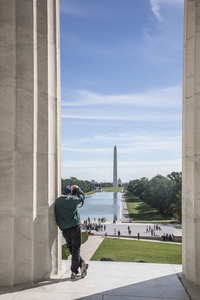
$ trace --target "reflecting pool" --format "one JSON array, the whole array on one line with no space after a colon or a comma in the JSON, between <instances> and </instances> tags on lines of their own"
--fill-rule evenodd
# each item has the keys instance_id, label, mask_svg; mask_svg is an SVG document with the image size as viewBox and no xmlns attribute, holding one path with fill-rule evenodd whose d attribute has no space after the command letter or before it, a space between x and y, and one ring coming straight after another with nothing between
<instances>
[{"instance_id":1,"label":"reflecting pool","mask_svg":"<svg viewBox=\"0 0 200 300\"><path fill-rule=\"evenodd\" d=\"M119 192L98 192L96 193L91 195L87 197L86 197L84 206L82 208L78 209L80 214L81 220L86 220L89 216L92 222L94 219L98 220L98 218L106 218L108 222L109 221L113 221L114 217L115 218L119 221L120 217L120 205L121 195L123 195Z\"/></svg>"}]
</instances>

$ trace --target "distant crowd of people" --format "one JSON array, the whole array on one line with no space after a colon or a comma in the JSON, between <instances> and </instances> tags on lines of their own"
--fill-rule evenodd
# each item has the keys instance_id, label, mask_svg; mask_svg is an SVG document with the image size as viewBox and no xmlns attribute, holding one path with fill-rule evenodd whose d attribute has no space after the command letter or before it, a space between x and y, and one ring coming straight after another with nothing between
<instances>
[{"instance_id":1,"label":"distant crowd of people","mask_svg":"<svg viewBox=\"0 0 200 300\"><path fill-rule=\"evenodd\" d=\"M98 218L98 222L95 222L96 220L96 218L94 218L94 222L92 222L91 221L89 217L88 218L87 220L84 220L84 224L82 226L85 231L90 235L92 230L99 231L105 231L106 229L106 225L101 223L101 222L105 222L106 220L106 218Z\"/></svg>"},{"instance_id":2,"label":"distant crowd of people","mask_svg":"<svg viewBox=\"0 0 200 300\"><path fill-rule=\"evenodd\" d=\"M104 217L100 218L98 218L97 221L100 222L105 222L108 220ZM89 222L90 224L91 220L89 216L88 219L83 222L85 223ZM96 222L96 218L94 216L94 222Z\"/></svg>"},{"instance_id":3,"label":"distant crowd of people","mask_svg":"<svg viewBox=\"0 0 200 300\"><path fill-rule=\"evenodd\" d=\"M173 234L167 234L169 233L165 234L165 233L162 235L163 241L172 241L173 237Z\"/></svg>"},{"instance_id":4,"label":"distant crowd of people","mask_svg":"<svg viewBox=\"0 0 200 300\"><path fill-rule=\"evenodd\" d=\"M161 227L157 224L152 225L154 226L148 225L146 227L146 233L150 232L151 234L151 236L155 236L155 231L157 230L161 230Z\"/></svg>"}]
</instances>

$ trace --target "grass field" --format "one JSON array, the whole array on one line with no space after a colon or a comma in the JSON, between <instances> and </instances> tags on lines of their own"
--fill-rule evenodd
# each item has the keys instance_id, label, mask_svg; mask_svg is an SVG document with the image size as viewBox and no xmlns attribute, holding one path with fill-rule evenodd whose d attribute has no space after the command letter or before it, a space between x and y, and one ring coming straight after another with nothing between
<instances>
[{"instance_id":1,"label":"grass field","mask_svg":"<svg viewBox=\"0 0 200 300\"><path fill-rule=\"evenodd\" d=\"M125 196L128 210L129 213L129 217L134 221L140 220L141 221L145 221L164 220L169 220L174 218L167 217L159 212L157 209L155 209L148 205L140 199L141 198L136 197L130 193L127 193Z\"/></svg>"},{"instance_id":2,"label":"grass field","mask_svg":"<svg viewBox=\"0 0 200 300\"><path fill-rule=\"evenodd\" d=\"M106 192L118 192L124 189L123 187L102 187L101 189Z\"/></svg>"},{"instance_id":3,"label":"grass field","mask_svg":"<svg viewBox=\"0 0 200 300\"><path fill-rule=\"evenodd\" d=\"M91 195L97 192L95 191L91 191L84 194L87 196L87 195Z\"/></svg>"},{"instance_id":4,"label":"grass field","mask_svg":"<svg viewBox=\"0 0 200 300\"><path fill-rule=\"evenodd\" d=\"M110 259L117 262L144 262L150 263L173 264L182 264L182 245L163 243L152 242L134 241L130 240L110 239L104 239L104 240L94 254L90 260L96 261L100 261L103 257L103 260Z\"/></svg>"}]
</instances>

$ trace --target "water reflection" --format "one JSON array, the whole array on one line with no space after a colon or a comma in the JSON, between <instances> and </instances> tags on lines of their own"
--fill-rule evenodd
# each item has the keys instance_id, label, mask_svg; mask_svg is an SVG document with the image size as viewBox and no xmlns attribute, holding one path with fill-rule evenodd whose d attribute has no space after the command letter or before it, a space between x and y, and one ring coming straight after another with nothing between
<instances>
[{"instance_id":1,"label":"water reflection","mask_svg":"<svg viewBox=\"0 0 200 300\"><path fill-rule=\"evenodd\" d=\"M121 193L115 192L98 192L94 194L89 196L85 199L85 203L83 207L79 209L81 220L86 220L89 216L92 222L94 219L98 220L98 218L104 218L104 217L109 221L113 221L114 218L118 220L119 220L120 216L120 207Z\"/></svg>"},{"instance_id":2,"label":"water reflection","mask_svg":"<svg viewBox=\"0 0 200 300\"><path fill-rule=\"evenodd\" d=\"M117 200L117 194L119 193L115 192L113 194L113 199L116 200Z\"/></svg>"}]
</instances>

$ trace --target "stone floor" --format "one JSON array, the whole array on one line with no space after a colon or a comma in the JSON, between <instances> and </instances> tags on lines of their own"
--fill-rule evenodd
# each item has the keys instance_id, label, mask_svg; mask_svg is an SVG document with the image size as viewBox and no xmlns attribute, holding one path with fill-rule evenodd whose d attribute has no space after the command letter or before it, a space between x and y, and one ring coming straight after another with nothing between
<instances>
[{"instance_id":1,"label":"stone floor","mask_svg":"<svg viewBox=\"0 0 200 300\"><path fill-rule=\"evenodd\" d=\"M69 269L70 261L64 261L66 272L59 278L52 278L51 280L28 286L19 286L11 290L1 289L0 292L0 300L33 300L37 299L62 300L83 299L88 300L117 300L121 299L126 300L157 300L161 299L174 300L178 299L185 300L190 300L178 277L182 270L181 265L177 265L134 263L104 262L99 262L93 261L89 262L88 274L84 279L80 279L76 281L71 281L69 277L71 273Z\"/></svg>"}]
</instances>

